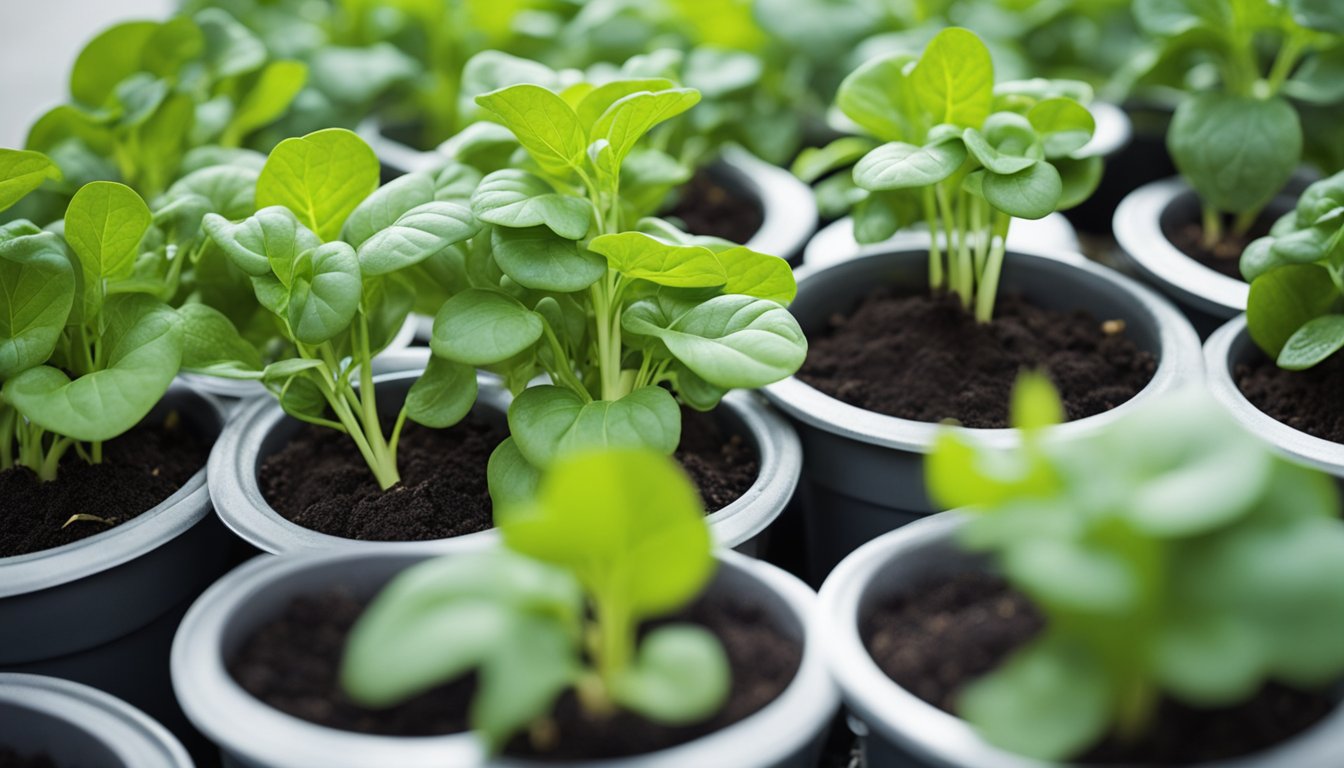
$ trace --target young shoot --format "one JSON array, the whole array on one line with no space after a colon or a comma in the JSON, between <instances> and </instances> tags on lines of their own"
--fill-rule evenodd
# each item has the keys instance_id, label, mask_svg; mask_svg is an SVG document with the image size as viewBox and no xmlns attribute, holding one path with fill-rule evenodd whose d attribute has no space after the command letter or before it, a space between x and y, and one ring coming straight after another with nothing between
<instances>
[{"instance_id":1,"label":"young shoot","mask_svg":"<svg viewBox=\"0 0 1344 768\"><path fill-rule=\"evenodd\" d=\"M470 712L472 727L496 753L516 733L547 718L561 692L572 688L590 717L610 716L619 707L665 725L686 725L708 718L724 704L730 690L730 668L720 640L704 627L687 623L668 623L639 636L641 623L675 613L702 592L715 571L711 536L694 486L672 459L651 451L614 451L567 456L548 469L534 500L496 507L496 518L506 549L428 560L398 575L376 598L351 632L342 666L342 682L350 698L367 707L388 707L474 670L479 672L479 685ZM545 728L532 729L534 747L546 749Z\"/></svg>"},{"instance_id":2,"label":"young shoot","mask_svg":"<svg viewBox=\"0 0 1344 768\"><path fill-rule=\"evenodd\" d=\"M1059 398L1043 376L1020 379L1013 398L1014 424L1025 432L1020 448L988 449L951 430L941 435L925 466L930 495L941 507L965 507L970 519L961 541L968 548L989 553L1012 587L1025 594L1046 617L1045 629L993 671L970 684L960 697L959 711L990 743L1042 760L1068 761L1106 738L1132 743L1148 734L1163 698L1202 709L1232 706L1253 697L1269 681L1312 691L1339 681L1344 666L1344 528L1332 479L1282 459L1230 420L1204 393L1191 389L1154 401L1084 439L1055 440L1041 430L1063 419Z\"/></svg>"},{"instance_id":3,"label":"young shoot","mask_svg":"<svg viewBox=\"0 0 1344 768\"><path fill-rule=\"evenodd\" d=\"M55 479L62 459L72 450L89 463L102 462L103 443L126 432L146 417L177 375L184 343L175 312L131 277L133 267L152 215L136 192L118 183L101 181L84 185L73 195L58 234L21 219L0 226L0 295L6 298L0 317L0 470L23 465L47 481ZM41 153L4 149L0 150L0 210L8 208L47 179L60 177L55 165Z\"/></svg>"},{"instance_id":4,"label":"young shoot","mask_svg":"<svg viewBox=\"0 0 1344 768\"><path fill-rule=\"evenodd\" d=\"M1007 235L1013 218L1037 219L1084 202L1100 180L1100 158L1075 156L1090 140L1096 124L1083 103L1091 99L1091 88L1082 82L1037 79L996 85L989 49L972 31L953 27L938 33L918 57L906 53L888 54L865 63L845 79L837 95L837 107L872 138L846 137L808 157L805 172L811 178L855 162L852 179L860 191L853 211L855 238L864 243L888 240L899 228L922 222L930 232L928 271L931 290L955 294L980 322L991 321L1006 248Z\"/></svg>"},{"instance_id":5,"label":"young shoot","mask_svg":"<svg viewBox=\"0 0 1344 768\"><path fill-rule=\"evenodd\" d=\"M436 429L453 425L467 414L477 394L474 368L434 356L396 414L390 434L385 432L375 391L371 362L401 328L417 299L416 270L461 256L458 247L480 228L465 203L476 178L456 166L437 174L411 174L378 190L379 164L371 149L356 135L343 129L328 129L282 142L272 151L258 177L255 192L257 212L237 222L215 213L206 214L203 227L213 242L250 280L257 302L267 313L292 352L261 368L255 350L220 311L199 304L182 313L191 348L190 370L225 377L260 380L276 395L285 411L297 419L341 431L351 437L383 490L400 481L396 457L400 434L407 419Z\"/></svg>"}]
</instances>

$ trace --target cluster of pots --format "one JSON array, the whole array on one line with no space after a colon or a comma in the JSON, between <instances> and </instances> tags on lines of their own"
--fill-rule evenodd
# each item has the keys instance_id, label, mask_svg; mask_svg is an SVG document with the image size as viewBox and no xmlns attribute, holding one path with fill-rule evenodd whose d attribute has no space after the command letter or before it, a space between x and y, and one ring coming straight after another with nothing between
<instances>
[{"instance_id":1,"label":"cluster of pots","mask_svg":"<svg viewBox=\"0 0 1344 768\"><path fill-rule=\"evenodd\" d=\"M244 640L296 598L338 584L365 598L420 559L497 545L494 531L426 542L366 542L335 537L299 526L270 508L259 487L258 471L302 426L255 386L184 376L160 407L177 409L195 432L215 443L207 466L164 502L126 523L70 545L0 560L0 744L40 751L68 764L158 768L215 762L248 767L435 766L476 764L487 759L473 736L391 737L337 731L277 711L244 691L225 666ZM930 505L921 467L939 426L865 411L834 398L793 377L758 392L732 392L714 414L727 433L741 436L758 455L760 474L743 497L707 518L720 549L720 568L709 590L752 596L778 631L802 643L802 662L779 698L735 725L676 747L599 764L635 767L720 765L727 754L742 766L812 766L843 705L869 766L1025 766L1031 763L988 746L965 723L904 691L878 668L858 635L861 619L879 599L944 573L991 567L954 549L951 538L963 518ZM1074 227L1058 214L1013 231L1001 286L1040 306L1123 320L1128 338L1157 361L1152 379L1134 399L1110 411L1059 426L1060 432L1085 434L1121 417L1136 405L1182 385L1200 381L1250 429L1296 459L1344 477L1344 448L1284 426L1250 406L1232 381L1231 370L1255 353L1242 318L1231 318L1202 344L1200 332L1244 309L1246 287L1191 260L1164 239L1163 218L1199 216L1191 192L1177 180L1158 180L1132 191L1114 212L1115 238L1151 287L1081 256ZM901 233L887 243L860 247L845 219L818 229L811 191L786 172L740 152L729 152L712 171L726 188L757 201L765 223L748 246L800 263L792 312L810 336L878 284L919 289L926 283L926 234ZM414 318L376 364L379 405L398 407L429 353L411 343L425 322ZM1343 708L1312 729L1254 760L1257 766L1327 765L1323 754L1342 755ZM482 373L476 414L502 422L510 396L497 380ZM434 156L391 145L373 133L382 158L394 171L435 163ZM783 568L760 559L775 538L802 541L803 558ZM974 430L989 445L1011 445L1020 438L1013 429ZM1123 111L1120 117L1106 155L1130 151ZM526 764L496 757L496 765Z\"/></svg>"}]
</instances>

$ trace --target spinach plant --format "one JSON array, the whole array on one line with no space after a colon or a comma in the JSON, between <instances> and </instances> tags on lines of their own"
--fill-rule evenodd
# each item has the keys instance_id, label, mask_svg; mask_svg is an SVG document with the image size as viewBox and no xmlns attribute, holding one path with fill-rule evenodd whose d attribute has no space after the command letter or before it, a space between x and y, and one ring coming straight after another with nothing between
<instances>
[{"instance_id":1,"label":"spinach plant","mask_svg":"<svg viewBox=\"0 0 1344 768\"><path fill-rule=\"evenodd\" d=\"M1192 89L1179 105L1168 130L1167 145L1176 166L1195 189L1203 202L1204 241L1211 246L1224 235L1223 213L1234 214L1233 232L1243 235L1251 229L1263 209L1284 186L1303 159L1303 127L1293 100L1319 106L1338 106L1344 99L1344 91L1339 86L1339 67L1344 58L1344 6L1307 0L1222 0L1202 3L1144 0L1134 5L1136 19L1155 44L1149 77L1185 84ZM1182 82L1176 75L1189 70L1191 83ZM1195 76L1202 71L1204 84Z\"/></svg>"},{"instance_id":2,"label":"spinach plant","mask_svg":"<svg viewBox=\"0 0 1344 768\"><path fill-rule=\"evenodd\" d=\"M389 343L414 306L417 287L411 276L417 267L454 257L455 247L471 238L479 227L461 195L471 190L472 178L463 189L452 174L414 174L378 190L379 165L371 149L353 133L343 129L329 129L281 142L270 154L256 181L255 213L237 222L211 212L202 223L211 240L250 280L257 302L270 314L292 353L260 368L255 353L223 314L201 303L184 308L185 330L192 342L188 369L225 377L260 380L275 394L286 413L307 422L332 428L350 435L383 490L400 481L395 452L406 419L436 428L451 426L467 414L477 394L474 368L435 356L411 389L388 436L380 419L371 369L371 359Z\"/></svg>"},{"instance_id":3,"label":"spinach plant","mask_svg":"<svg viewBox=\"0 0 1344 768\"><path fill-rule=\"evenodd\" d=\"M495 508L506 549L428 560L398 575L376 598L351 632L342 666L342 683L352 699L368 707L387 707L476 669L480 680L470 713L472 726L496 752L520 729L542 723L563 691L573 688L583 709L596 717L610 715L618 706L665 725L689 724L711 716L728 697L730 670L719 640L702 626L671 622L638 637L640 623L676 612L702 592L715 570L710 534L694 487L672 460L653 452L612 451L566 457L548 470L534 500ZM531 729L535 746L545 749L545 727Z\"/></svg>"},{"instance_id":4,"label":"spinach plant","mask_svg":"<svg viewBox=\"0 0 1344 768\"><path fill-rule=\"evenodd\" d=\"M959 712L990 741L1012 751L1051 761L1075 757L1105 737L1131 742L1146 735L1162 696L1196 707L1226 707L1250 698L1269 680L1308 690L1329 685L1344 673L1344 527L1333 482L1323 474L1285 461L1238 427L1199 391L1187 390L1138 408L1134 414L1087 438L1052 441L1042 429L1062 420L1062 406L1046 378L1034 375L1018 381L1012 408L1015 425L1025 431L1020 448L988 450L949 430L940 437L925 466L931 497L944 507L967 507L970 518L961 543L992 555L1011 585L1029 597L1047 619L1041 634L984 677L971 683L960 697Z\"/></svg>"},{"instance_id":5,"label":"spinach plant","mask_svg":"<svg viewBox=\"0 0 1344 768\"><path fill-rule=\"evenodd\" d=\"M1250 285L1247 309L1247 326L1253 340L1265 353L1276 359L1279 366L1289 370L1304 370L1317 365L1344 347L1344 172L1311 184L1302 194L1294 211L1279 219L1268 236L1253 241L1242 254L1241 271Z\"/></svg>"},{"instance_id":6,"label":"spinach plant","mask_svg":"<svg viewBox=\"0 0 1344 768\"><path fill-rule=\"evenodd\" d=\"M1096 124L1081 102L1090 99L1090 87L1078 82L1038 80L1007 82L996 87L990 51L973 32L954 26L937 34L919 57L899 53L871 60L847 77L838 91L837 106L874 139L847 137L798 159L803 178L814 178L855 161L852 180L864 193L854 208L854 234L861 243L885 241L901 227L921 221L930 229L929 280L932 290L953 292L981 323L991 320L1005 249L1006 236L1013 218L1037 219L1084 201L1098 185L1100 158L1072 156L1090 140Z\"/></svg>"},{"instance_id":7,"label":"spinach plant","mask_svg":"<svg viewBox=\"0 0 1344 768\"><path fill-rule=\"evenodd\" d=\"M637 143L652 127L693 107L699 94L660 78L573 85L559 94L533 84L513 85L477 98L515 136L527 153L525 166L487 174L471 199L472 210L484 227L463 261L469 287L450 298L436 316L431 344L434 354L465 365L484 366L503 375L517 395L509 410L510 437L492 454L489 485L496 504L526 497L543 470L565 451L596 447L648 447L670 455L679 444L681 420L676 398L695 409L710 410L731 387L758 387L791 375L803 362L806 338L786 308L797 288L785 261L722 241L690 237L657 220L638 218L648 201L639 192L661 183L660 169L633 163ZM525 386L543 371L551 383Z\"/></svg>"},{"instance_id":8,"label":"spinach plant","mask_svg":"<svg viewBox=\"0 0 1344 768\"><path fill-rule=\"evenodd\" d=\"M175 311L130 279L139 244L150 225L151 213L137 193L118 183L101 181L86 184L73 195L61 226L47 231L22 218L0 226L0 294L6 298L0 313L0 469L27 466L43 480L55 479L61 460L72 449L90 463L102 462L103 444L135 426L163 396L179 368L184 344ZM47 179L60 178L55 164L38 152L0 149L0 209L7 208Z\"/></svg>"}]
</instances>

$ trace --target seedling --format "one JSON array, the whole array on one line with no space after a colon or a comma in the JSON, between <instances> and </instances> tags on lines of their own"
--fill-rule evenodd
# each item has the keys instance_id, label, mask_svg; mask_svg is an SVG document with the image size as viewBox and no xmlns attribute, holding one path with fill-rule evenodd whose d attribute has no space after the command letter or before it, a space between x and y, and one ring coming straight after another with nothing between
<instances>
[{"instance_id":1,"label":"seedling","mask_svg":"<svg viewBox=\"0 0 1344 768\"><path fill-rule=\"evenodd\" d=\"M1217 76L1216 82L1186 96L1177 109L1167 133L1167 146L1177 167L1202 198L1204 243L1212 247L1223 236L1223 213L1235 214L1233 232L1245 235L1303 161L1303 124L1292 100L1316 106L1337 106L1343 99L1337 67L1344 53L1344 5L1303 0L1246 0L1237 2L1181 3L1148 0L1134 4L1134 12L1142 30L1156 41L1154 55L1142 59L1150 64L1149 77L1185 86L1180 75L1210 68ZM1266 51L1273 52L1272 62L1263 58Z\"/></svg>"},{"instance_id":2,"label":"seedling","mask_svg":"<svg viewBox=\"0 0 1344 768\"><path fill-rule=\"evenodd\" d=\"M1242 254L1241 271L1251 285L1247 308L1247 326L1253 340L1285 370L1304 370L1317 365L1344 347L1344 172L1312 184L1304 191L1294 211L1277 221L1270 235L1253 241Z\"/></svg>"},{"instance_id":3,"label":"seedling","mask_svg":"<svg viewBox=\"0 0 1344 768\"><path fill-rule=\"evenodd\" d=\"M1093 192L1100 178L1100 159L1074 157L1091 138L1096 123L1082 102L1090 100L1091 87L1079 82L1034 80L996 84L989 50L973 32L953 27L938 33L919 57L896 53L870 60L845 79L837 95L837 106L876 141L848 136L801 160L805 178L814 178L855 161L852 180L864 193L853 209L855 237L861 242L881 242L902 227L922 221L930 229L929 280L931 290L952 292L983 323L991 320L1005 253L1006 239L1013 218L1037 219L1081 203Z\"/></svg>"},{"instance_id":4,"label":"seedling","mask_svg":"<svg viewBox=\"0 0 1344 768\"><path fill-rule=\"evenodd\" d=\"M449 299L436 317L431 345L435 355L467 365L484 366L504 376L517 395L508 412L511 435L492 455L489 471L491 494L497 504L529 497L539 473L566 451L607 447L645 447L670 455L680 442L678 401L708 411L733 387L759 387L791 375L803 362L807 340L786 308L797 287L785 261L719 240L691 237L656 219L642 219L642 189L661 183L660 165L629 164L638 142L652 128L694 106L699 93L659 78L575 85L558 94L536 85L515 85L478 97L478 102L514 134L532 161L527 166L487 174L471 199L472 210L485 227L473 241L465 271L470 287ZM548 375L551 383L527 386L540 372Z\"/></svg>"},{"instance_id":5,"label":"seedling","mask_svg":"<svg viewBox=\"0 0 1344 768\"><path fill-rule=\"evenodd\" d=\"M190 370L231 378L261 380L291 416L350 435L383 490L400 481L395 453L406 419L437 428L449 427L467 414L477 394L474 368L434 356L411 389L387 437L378 411L371 361L393 338L416 302L417 285L409 275L461 256L456 247L473 236L479 227L465 203L460 169L450 168L437 176L416 173L378 189L379 165L372 151L356 135L343 129L328 129L277 144L259 174L255 193L257 212L236 223L214 212L205 216L203 229L238 269L249 275L256 302L267 311L292 352L261 368L255 351L222 313L204 305L192 305L182 314L191 349ZM467 174L465 192L474 185Z\"/></svg>"},{"instance_id":6,"label":"seedling","mask_svg":"<svg viewBox=\"0 0 1344 768\"><path fill-rule=\"evenodd\" d=\"M1012 586L1027 595L1046 617L1045 630L993 672L971 684L960 697L959 712L990 741L1006 749L1048 761L1074 758L1105 737L1134 741L1149 731L1161 696L1197 707L1227 707L1253 696L1269 680L1308 690L1331 684L1344 672L1344 532L1333 482L1324 475L1281 459L1233 423L1200 392L1189 390L1144 406L1089 438L1053 441L1041 430L1062 420L1062 406L1046 378L1029 375L1018 382L1013 403L1014 424L1024 432L1022 446L1011 450L985 450L950 430L940 436L926 467L930 496L943 507L966 507L971 518L961 542L967 547L990 553Z\"/></svg>"},{"instance_id":7,"label":"seedling","mask_svg":"<svg viewBox=\"0 0 1344 768\"><path fill-rule=\"evenodd\" d=\"M88 462L102 462L104 442L121 435L142 420L166 392L180 365L183 341L174 310L130 280L140 242L151 222L148 207L134 191L118 183L100 181L81 186L66 209L62 236L21 219L0 226L0 295L5 297L0 330L0 470L24 465L44 480L55 480L60 462L72 448ZM9 207L46 180L61 177L53 162L37 152L0 149L0 210Z\"/></svg>"},{"instance_id":8,"label":"seedling","mask_svg":"<svg viewBox=\"0 0 1344 768\"><path fill-rule=\"evenodd\" d=\"M351 632L342 668L342 682L350 698L367 707L388 707L477 669L480 683L470 713L473 727L495 752L520 730L548 715L560 693L572 687L590 717L608 716L619 707L666 725L683 725L706 719L722 706L729 692L730 670L721 642L705 628L687 623L665 624L638 637L641 622L675 613L702 592L715 570L710 534L695 488L673 461L654 452L613 451L565 457L547 471L534 500L496 507L496 521L507 549L429 560L403 572L380 593Z\"/></svg>"}]
</instances>

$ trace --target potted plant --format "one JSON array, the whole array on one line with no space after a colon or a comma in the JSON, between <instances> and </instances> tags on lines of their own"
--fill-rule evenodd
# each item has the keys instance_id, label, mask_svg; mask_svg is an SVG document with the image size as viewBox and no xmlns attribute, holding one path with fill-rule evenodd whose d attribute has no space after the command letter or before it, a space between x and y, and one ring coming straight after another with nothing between
<instances>
[{"instance_id":1,"label":"potted plant","mask_svg":"<svg viewBox=\"0 0 1344 768\"><path fill-rule=\"evenodd\" d=\"M1253 241L1242 255L1242 273L1250 285L1246 314L1231 320L1210 337L1205 347L1209 386L1215 398L1222 402L1241 424L1294 459L1344 478L1344 434L1335 399L1329 394L1342 360L1336 353L1344 344L1341 310L1344 301L1336 280L1344 264L1344 176L1339 173L1310 185L1299 199L1296 208L1274 225L1271 235Z\"/></svg>"},{"instance_id":2,"label":"potted plant","mask_svg":"<svg viewBox=\"0 0 1344 768\"><path fill-rule=\"evenodd\" d=\"M549 470L535 499L500 509L505 548L488 546L435 559L403 551L325 553L254 561L218 583L188 614L175 643L172 664L178 692L191 718L233 759L260 766L474 764L499 751L498 764L527 765L551 755L581 764L662 765L715 764L728 756L741 765L808 765L835 710L836 697L807 624L812 594L799 581L772 566L727 551L711 554L712 539L693 487L668 458L643 450L569 456ZM273 668L295 653L305 657L303 679L274 687ZM315 644L289 633L326 637ZM441 633L444 625L471 630ZM733 625L743 634L728 640Z\"/></svg>"},{"instance_id":3,"label":"potted plant","mask_svg":"<svg viewBox=\"0 0 1344 768\"><path fill-rule=\"evenodd\" d=\"M1088 432L1114 418L1126 401L1139 401L1199 372L1198 340L1179 314L1150 292L1111 271L1079 258L1008 247L1005 240L1016 217L1043 217L1093 186L1088 163L1069 159L1069 152L1086 142L1092 123L1086 109L1048 84L1029 83L995 91L988 50L971 32L955 28L940 33L916 62L891 63L886 88L874 94L868 120L919 131L870 151L855 165L855 181L871 190L870 216L928 218L935 233L922 249L897 249L798 273L799 294L791 308L809 337L809 358L798 375L766 388L766 395L801 427L807 473L805 513L814 575L819 576L861 542L931 511L919 469L941 419L954 419L1005 444L1019 438L1007 426L1007 395L1019 367L1044 367L1064 391L1071 423L1059 427L1062 432Z\"/></svg>"},{"instance_id":4,"label":"potted plant","mask_svg":"<svg viewBox=\"0 0 1344 768\"><path fill-rule=\"evenodd\" d=\"M15 768L41 768L54 765L96 765L111 768L193 768L193 762L183 747L164 727L133 707L99 690L66 680L29 674L0 673L0 763Z\"/></svg>"},{"instance_id":5,"label":"potted plant","mask_svg":"<svg viewBox=\"0 0 1344 768\"><path fill-rule=\"evenodd\" d=\"M0 226L0 295L7 297L0 327L0 504L7 524L0 540L0 668L57 674L99 684L165 718L166 677L154 675L153 659L167 648L154 626L226 568L228 537L211 512L203 469L207 454L225 419L216 401L173 382L185 350L177 313L134 281L130 272L151 215L141 197L121 184L99 181L85 185L73 196L58 234L21 219ZM0 149L0 208L7 207L58 171L41 153ZM113 659L143 663L139 670L118 669Z\"/></svg>"},{"instance_id":6,"label":"potted plant","mask_svg":"<svg viewBox=\"0 0 1344 768\"><path fill-rule=\"evenodd\" d=\"M1297 766L1328 764L1338 752L1343 711L1331 689L1344 673L1344 648L1338 642L1344 610L1344 535L1336 490L1326 476L1278 457L1231 421L1196 388L1158 400L1082 440L1054 440L1041 428L1063 415L1048 383L1025 379L1014 398L1015 422L1026 432L1019 448L994 450L949 431L929 459L929 482L941 503L968 508L937 515L873 541L847 558L822 587L818 624L847 704L866 725L869 766L903 764L910 759L951 766L1124 764Z\"/></svg>"},{"instance_id":7,"label":"potted plant","mask_svg":"<svg viewBox=\"0 0 1344 768\"><path fill-rule=\"evenodd\" d=\"M1167 133L1167 147L1182 178L1153 182L1132 192L1115 211L1114 231L1122 249L1142 274L1179 303L1204 334L1246 307L1247 286L1238 271L1239 254L1250 240L1266 233L1271 223L1292 206L1291 197L1281 194L1304 161L1304 115L1298 104L1337 104L1341 98L1329 69L1341 51L1339 31L1344 30L1344 12L1297 2L1278 3L1258 0L1235 12L1227 5L1167 7L1155 2L1135 6L1137 20L1156 45L1155 66L1183 74L1197 62L1217 75L1213 85L1187 93L1178 106ZM1263 58L1267 48L1273 61Z\"/></svg>"},{"instance_id":8,"label":"potted plant","mask_svg":"<svg viewBox=\"0 0 1344 768\"><path fill-rule=\"evenodd\" d=\"M617 80L594 89L573 108L548 89L524 83L481 96L479 101L516 135L531 160L522 167L488 173L472 198L472 211L487 227L474 241L466 288L449 299L435 318L431 348L438 356L498 373L516 395L509 407L509 436L491 456L489 488L496 504L527 496L542 470L569 450L607 446L645 447L683 458L699 444L710 448L694 473L712 513L711 523L726 544L738 547L770 523L792 495L799 459L792 433L750 396L724 397L733 388L755 388L788 375L802 362L807 345L785 305L795 293L792 273L784 261L722 240L688 236L662 220L639 218L641 194L660 183L626 170L641 137L660 122L692 107L699 94L665 80ZM762 471L733 483L728 475L752 462L754 453ZM709 489L728 483L738 486L734 494L713 494ZM691 417L724 404L716 418ZM550 382L533 382L544 373Z\"/></svg>"}]
</instances>

